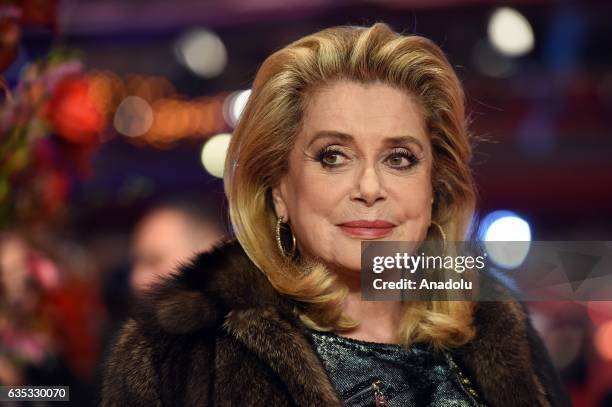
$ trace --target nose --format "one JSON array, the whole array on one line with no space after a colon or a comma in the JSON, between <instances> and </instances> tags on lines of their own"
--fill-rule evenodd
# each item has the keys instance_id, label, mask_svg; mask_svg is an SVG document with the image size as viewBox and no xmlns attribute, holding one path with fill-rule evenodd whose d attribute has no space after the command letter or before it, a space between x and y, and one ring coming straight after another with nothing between
<instances>
[{"instance_id":1,"label":"nose","mask_svg":"<svg viewBox=\"0 0 612 407\"><path fill-rule=\"evenodd\" d=\"M374 166L367 166L364 170L356 174L356 185L351 194L351 199L363 202L368 206L372 206L376 201L386 199L386 194L380 176Z\"/></svg>"}]
</instances>

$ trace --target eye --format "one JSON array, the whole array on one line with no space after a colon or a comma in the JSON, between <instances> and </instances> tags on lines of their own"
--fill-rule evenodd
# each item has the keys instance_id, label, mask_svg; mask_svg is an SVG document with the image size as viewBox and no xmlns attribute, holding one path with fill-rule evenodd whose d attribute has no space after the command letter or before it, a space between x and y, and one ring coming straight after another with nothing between
<instances>
[{"instance_id":1,"label":"eye","mask_svg":"<svg viewBox=\"0 0 612 407\"><path fill-rule=\"evenodd\" d=\"M317 153L317 159L323 166L330 167L335 167L343 164L343 160L346 159L346 155L339 149L333 146L329 146L324 148Z\"/></svg>"},{"instance_id":2,"label":"eye","mask_svg":"<svg viewBox=\"0 0 612 407\"><path fill-rule=\"evenodd\" d=\"M416 156L411 152L405 149L396 149L388 156L386 160L393 168L402 170L403 169L407 169L411 167L416 164L418 160Z\"/></svg>"}]
</instances>

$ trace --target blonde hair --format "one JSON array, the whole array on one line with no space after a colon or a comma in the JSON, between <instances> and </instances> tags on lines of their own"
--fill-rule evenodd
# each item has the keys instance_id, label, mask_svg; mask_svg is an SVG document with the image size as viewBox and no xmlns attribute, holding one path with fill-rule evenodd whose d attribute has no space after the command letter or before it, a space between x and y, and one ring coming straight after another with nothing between
<instances>
[{"instance_id":1,"label":"blonde hair","mask_svg":"<svg viewBox=\"0 0 612 407\"><path fill-rule=\"evenodd\" d=\"M275 229L277 220L271 198L271 190L286 172L289 154L299 131L308 97L311 92L336 80L347 80L365 83L378 81L408 92L420 103L433 149L432 184L435 199L431 218L441 226L448 240L463 240L475 207L476 193L470 168L471 146L465 118L464 95L461 84L443 52L431 40L415 35L402 36L383 23L377 23L370 27L340 26L326 29L300 39L277 51L266 59L257 73L250 97L231 139L225 165L224 185L229 204L229 213L236 237L251 260L267 277L277 291L297 301L301 318L307 325L320 330L344 330L357 324L342 313L342 307L347 291L322 264L288 260L278 250ZM438 348L455 347L466 343L474 337L472 321L474 303L470 301L421 301L405 303L405 312L398 334L402 343L427 342ZM433 226L429 230L428 241L438 231Z\"/></svg>"}]
</instances>

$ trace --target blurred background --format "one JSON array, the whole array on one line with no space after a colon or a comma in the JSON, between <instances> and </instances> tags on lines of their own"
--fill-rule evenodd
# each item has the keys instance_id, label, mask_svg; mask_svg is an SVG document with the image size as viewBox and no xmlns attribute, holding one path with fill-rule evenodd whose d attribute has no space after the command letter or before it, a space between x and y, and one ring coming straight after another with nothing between
<instances>
[{"instance_id":1,"label":"blurred background","mask_svg":"<svg viewBox=\"0 0 612 407\"><path fill-rule=\"evenodd\" d=\"M399 32L424 35L442 46L465 86L471 130L481 141L474 152L474 171L481 196L476 220L482 223L481 237L501 236L509 240L612 240L612 2L601 1L372 0L368 1L310 0L162 0L0 1L0 64L2 95L0 110L0 385L69 385L74 405L97 405L101 361L132 300L159 276L169 273L174 265L230 234L221 179L225 150L258 67L270 53L305 35L333 25L370 25L380 20ZM530 302L533 318L577 406L612 406L612 304L605 301Z\"/></svg>"}]
</instances>

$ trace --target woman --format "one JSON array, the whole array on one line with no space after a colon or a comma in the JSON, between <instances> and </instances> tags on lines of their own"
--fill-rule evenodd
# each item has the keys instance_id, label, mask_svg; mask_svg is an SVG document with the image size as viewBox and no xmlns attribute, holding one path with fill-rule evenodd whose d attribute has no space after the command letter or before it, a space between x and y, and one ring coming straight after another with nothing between
<instances>
[{"instance_id":1,"label":"woman","mask_svg":"<svg viewBox=\"0 0 612 407\"><path fill-rule=\"evenodd\" d=\"M122 331L108 364L102 405L288 405L311 406L430 405L553 406L569 404L544 347L529 322L526 310L504 287L491 281L492 288L507 297L507 301L486 303L441 301L435 302L361 301L359 280L361 240L419 241L463 239L475 205L475 192L469 165L471 151L466 125L462 87L442 51L425 37L396 35L386 24L378 23L370 27L336 27L302 38L270 56L258 71L249 100L233 136L226 161L225 186L235 238L199 256L156 289Z\"/></svg>"}]
</instances>

